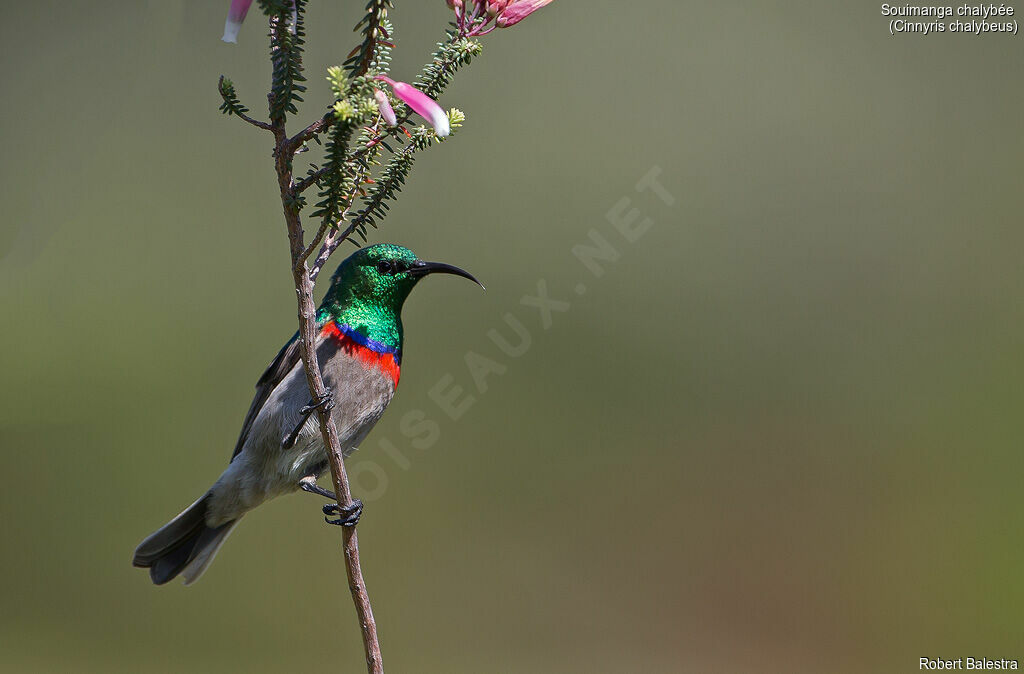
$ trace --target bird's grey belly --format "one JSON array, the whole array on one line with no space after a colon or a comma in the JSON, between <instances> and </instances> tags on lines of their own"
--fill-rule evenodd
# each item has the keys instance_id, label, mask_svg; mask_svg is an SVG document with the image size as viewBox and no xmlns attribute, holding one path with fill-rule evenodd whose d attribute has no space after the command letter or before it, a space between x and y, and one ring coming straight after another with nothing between
<instances>
[{"instance_id":1,"label":"bird's grey belly","mask_svg":"<svg viewBox=\"0 0 1024 674\"><path fill-rule=\"evenodd\" d=\"M212 526L236 518L246 511L271 498L296 490L302 478L319 473L328 464L317 417L312 414L302 428L294 447L282 449L282 442L301 420L300 410L312 401L301 360L273 391L255 419L242 451L236 456L213 488L208 523ZM378 421L394 394L395 385L388 375L340 349L335 341L325 341L318 346L318 356L325 385L334 392L335 402L332 414L345 456L353 451Z\"/></svg>"}]
</instances>

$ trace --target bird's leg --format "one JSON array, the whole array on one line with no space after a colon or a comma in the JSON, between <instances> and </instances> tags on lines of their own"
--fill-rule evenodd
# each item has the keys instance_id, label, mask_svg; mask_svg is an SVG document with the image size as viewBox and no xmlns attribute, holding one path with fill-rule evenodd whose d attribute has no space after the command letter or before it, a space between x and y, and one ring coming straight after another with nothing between
<instances>
[{"instance_id":1,"label":"bird's leg","mask_svg":"<svg viewBox=\"0 0 1024 674\"><path fill-rule=\"evenodd\" d=\"M296 444L299 434L313 412L317 409L322 407L326 411L331 411L335 405L332 391L328 389L323 397L318 401L311 400L309 404L300 409L300 420L291 432L286 436L282 442L282 449L291 449Z\"/></svg>"},{"instance_id":2,"label":"bird's leg","mask_svg":"<svg viewBox=\"0 0 1024 674\"><path fill-rule=\"evenodd\" d=\"M305 478L299 482L300 489L309 493L322 496L329 499L337 501L337 497L333 492L321 487L315 482L315 478Z\"/></svg>"},{"instance_id":3,"label":"bird's leg","mask_svg":"<svg viewBox=\"0 0 1024 674\"><path fill-rule=\"evenodd\" d=\"M336 503L327 504L323 506L323 511L326 516L337 516L335 520L325 516L327 523L343 526L355 526L358 522L362 512L363 504L361 500L355 498L349 507L342 507ZM315 477L310 476L299 481L299 487L304 491L325 497L332 500L337 500L335 493L316 484Z\"/></svg>"},{"instance_id":4,"label":"bird's leg","mask_svg":"<svg viewBox=\"0 0 1024 674\"><path fill-rule=\"evenodd\" d=\"M358 499L354 499L352 503L347 507L343 507L336 503L323 505L323 511L326 516L325 519L326 523L342 526L353 527L357 524L362 513L363 507L362 501ZM336 514L337 519L329 519Z\"/></svg>"}]
</instances>

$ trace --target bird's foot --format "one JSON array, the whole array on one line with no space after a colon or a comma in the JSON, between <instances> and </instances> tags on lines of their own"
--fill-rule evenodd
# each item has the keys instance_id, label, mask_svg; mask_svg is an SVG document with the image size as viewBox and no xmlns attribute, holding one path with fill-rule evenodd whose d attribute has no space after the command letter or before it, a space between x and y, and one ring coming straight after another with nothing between
<instances>
[{"instance_id":1,"label":"bird's foot","mask_svg":"<svg viewBox=\"0 0 1024 674\"><path fill-rule=\"evenodd\" d=\"M322 407L326 412L330 412L334 408L335 404L334 397L332 391L328 389L323 397L316 402L312 401L307 405L300 409L300 420L290 433L284 438L281 444L283 449L291 449L296 444L299 434L313 412Z\"/></svg>"},{"instance_id":2,"label":"bird's foot","mask_svg":"<svg viewBox=\"0 0 1024 674\"><path fill-rule=\"evenodd\" d=\"M358 499L354 499L352 503L346 507L341 506L337 503L324 505L323 510L325 517L325 521L330 524L349 527L354 527L358 522L362 513L363 507L362 501ZM337 516L337 519L331 519L331 516Z\"/></svg>"},{"instance_id":3,"label":"bird's foot","mask_svg":"<svg viewBox=\"0 0 1024 674\"><path fill-rule=\"evenodd\" d=\"M333 392L329 389L327 389L324 396L314 403L311 401L309 405L307 405L300 409L300 413L306 418L314 411L319 408L323 408L325 412L329 412L334 408L335 404Z\"/></svg>"}]
</instances>

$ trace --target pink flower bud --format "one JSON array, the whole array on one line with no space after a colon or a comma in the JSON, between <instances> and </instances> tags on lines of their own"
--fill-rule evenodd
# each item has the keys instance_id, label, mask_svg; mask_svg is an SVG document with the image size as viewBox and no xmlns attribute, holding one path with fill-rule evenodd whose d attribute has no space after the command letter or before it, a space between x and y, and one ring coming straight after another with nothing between
<instances>
[{"instance_id":1,"label":"pink flower bud","mask_svg":"<svg viewBox=\"0 0 1024 674\"><path fill-rule=\"evenodd\" d=\"M506 8L501 12L496 21L496 25L500 28L505 28L516 24L528 16L528 15L552 2L554 0L509 0Z\"/></svg>"},{"instance_id":2,"label":"pink flower bud","mask_svg":"<svg viewBox=\"0 0 1024 674\"><path fill-rule=\"evenodd\" d=\"M232 0L225 25L224 33L222 40L229 43L237 43L237 36L241 26L252 3L252 0Z\"/></svg>"},{"instance_id":3,"label":"pink flower bud","mask_svg":"<svg viewBox=\"0 0 1024 674\"><path fill-rule=\"evenodd\" d=\"M393 126L397 125L397 118L386 93L379 89L374 89L374 96L377 102L379 110L384 120L389 126Z\"/></svg>"},{"instance_id":4,"label":"pink flower bud","mask_svg":"<svg viewBox=\"0 0 1024 674\"><path fill-rule=\"evenodd\" d=\"M486 10L488 15L493 18L505 10L510 0L488 0Z\"/></svg>"},{"instance_id":5,"label":"pink flower bud","mask_svg":"<svg viewBox=\"0 0 1024 674\"><path fill-rule=\"evenodd\" d=\"M396 96L409 106L414 111L429 121L434 128L436 134L442 137L450 135L450 127L448 118L443 108L434 100L413 86L407 83L395 81L384 75L379 75L374 78L383 81L391 86Z\"/></svg>"}]
</instances>

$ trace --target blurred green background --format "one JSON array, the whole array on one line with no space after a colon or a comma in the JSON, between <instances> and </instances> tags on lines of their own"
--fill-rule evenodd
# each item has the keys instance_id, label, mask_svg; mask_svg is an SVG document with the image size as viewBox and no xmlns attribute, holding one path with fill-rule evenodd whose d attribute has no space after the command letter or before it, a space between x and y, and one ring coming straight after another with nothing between
<instances>
[{"instance_id":1,"label":"blurred green background","mask_svg":"<svg viewBox=\"0 0 1024 674\"><path fill-rule=\"evenodd\" d=\"M485 51L441 98L469 116L457 138L425 154L382 230L372 235L474 271L489 289L443 278L424 283L407 304L405 365L399 395L352 465L367 506L359 536L387 668L393 672L908 672L922 656L1024 658L1022 345L1024 337L1021 42L1013 36L890 35L878 3L752 2L698 3L559 0L515 28L485 37ZM151 1L135 3L9 3L0 29L3 70L0 261L0 446L3 460L0 670L16 672L363 671L360 637L341 573L339 538L308 494L279 499L247 517L198 586L156 588L129 563L134 545L205 490L225 466L259 374L296 326L286 244L266 135L217 112L216 76L229 74L247 105L259 112L269 77L263 23L254 8L236 47L219 42L228 2ZM310 92L301 119L313 119L329 101L323 72L349 52L361 2L312 2L308 15ZM443 2L398 2L395 77L412 79L449 18ZM595 229L622 255L596 280L570 251ZM533 343L521 358L504 357L487 336L508 312L528 327ZM464 417L452 422L427 395L446 374L477 399ZM626 243L605 216L624 197L655 224L634 243ZM416 409L438 424L440 439L426 451L413 446L398 421ZM551 296L572 303L544 330L539 311L520 302L543 278ZM472 350L508 368L477 393L463 358ZM674 206L634 186L655 166Z\"/></svg>"}]
</instances>

